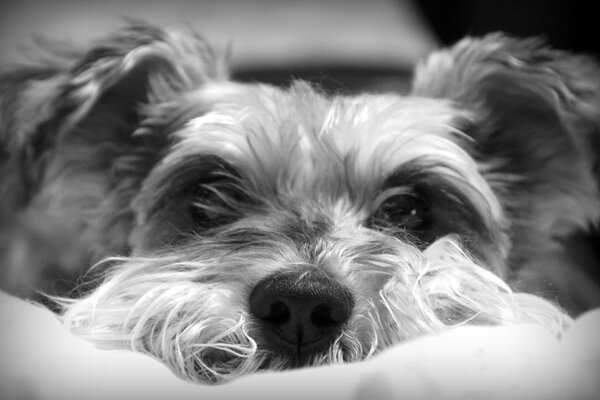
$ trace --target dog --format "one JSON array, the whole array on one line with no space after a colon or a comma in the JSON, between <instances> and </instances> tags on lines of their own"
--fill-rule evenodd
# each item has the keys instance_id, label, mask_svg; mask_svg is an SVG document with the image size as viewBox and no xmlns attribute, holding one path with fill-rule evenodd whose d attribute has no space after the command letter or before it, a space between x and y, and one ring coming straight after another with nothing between
<instances>
[{"instance_id":1,"label":"dog","mask_svg":"<svg viewBox=\"0 0 600 400\"><path fill-rule=\"evenodd\" d=\"M77 334L105 348L126 348L153 355L186 380L212 384L257 371L358 361L411 338L464 325L541 324L560 336L570 325L569 305L579 304L578 310L592 307L599 288L563 249L571 236L592 231L599 219L600 70L593 58L552 49L536 39L517 39L498 33L460 41L452 47L438 51L417 66L410 94L380 93L336 97L302 80L281 88L269 84L236 82L229 77L227 58L192 31L134 23L85 49L55 48L40 50L34 62L5 71L0 80L2 288L28 298L38 290L66 294L75 280L80 290L58 300L64 323Z\"/></svg>"}]
</instances>

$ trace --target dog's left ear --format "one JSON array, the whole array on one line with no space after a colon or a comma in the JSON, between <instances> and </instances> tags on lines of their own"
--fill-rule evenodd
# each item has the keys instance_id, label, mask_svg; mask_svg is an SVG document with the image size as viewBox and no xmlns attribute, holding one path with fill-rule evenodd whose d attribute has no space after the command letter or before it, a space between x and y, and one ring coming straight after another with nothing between
<instances>
[{"instance_id":1,"label":"dog's left ear","mask_svg":"<svg viewBox=\"0 0 600 400\"><path fill-rule=\"evenodd\" d=\"M47 170L56 152L63 148L83 150L88 158L80 155L82 166L88 169L103 161L107 166L119 156L141 147L147 152L146 146L165 146L165 137L141 135L146 125L160 124L161 115L153 115L151 109L158 104L167 104L183 94L197 89L210 81L228 79L225 63L201 38L189 31L162 29L142 23L134 23L112 35L101 39L83 51L47 43L48 49L39 48L34 64L11 69L0 74L0 148L4 157L0 160L6 167L18 162L13 171L27 174L19 180L28 186L29 193L23 193L18 203L27 202L27 198L43 180L49 178ZM0 184L11 177L0 174ZM69 158L72 154L60 154Z\"/></svg>"},{"instance_id":2,"label":"dog's left ear","mask_svg":"<svg viewBox=\"0 0 600 400\"><path fill-rule=\"evenodd\" d=\"M464 145L479 164L481 172L501 201L512 223L512 249L511 264L531 270L546 269L546 275L551 274L549 264L555 263L560 240L576 231L588 229L600 220L599 184L600 180L600 69L595 61L589 57L550 49L537 39L520 40L497 34L492 34L480 39L466 38L448 50L435 53L416 70L412 95L449 99L459 108L471 111L472 119L468 126L459 126L474 141Z\"/></svg>"},{"instance_id":3,"label":"dog's left ear","mask_svg":"<svg viewBox=\"0 0 600 400\"><path fill-rule=\"evenodd\" d=\"M27 265L34 275L41 275L45 268L58 269L61 276L69 276L68 268L80 269L88 255L81 256L82 252L96 253L96 257L125 252L129 233L134 217L130 203L150 170L169 145L169 135L178 116L164 113L178 108L178 100L211 81L227 80L224 57L217 56L201 38L187 30L163 29L134 22L126 28L96 42L82 51L54 45L38 50L34 64L8 70L0 74L0 193L2 197L0 208L0 237L15 243L0 247L1 272L11 270L12 249L20 248L20 254L40 254L40 260L19 259L14 268L21 274Z\"/></svg>"}]
</instances>

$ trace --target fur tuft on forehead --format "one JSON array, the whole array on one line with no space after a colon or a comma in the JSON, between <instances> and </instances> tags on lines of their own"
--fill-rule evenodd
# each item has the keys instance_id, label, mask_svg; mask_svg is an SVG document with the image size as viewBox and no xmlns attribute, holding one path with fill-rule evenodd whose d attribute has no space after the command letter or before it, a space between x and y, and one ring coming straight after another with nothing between
<instances>
[{"instance_id":1,"label":"fur tuft on forehead","mask_svg":"<svg viewBox=\"0 0 600 400\"><path fill-rule=\"evenodd\" d=\"M458 130L469 118L468 114L453 108L447 101L422 98L406 98L388 95L369 95L351 98L337 97L329 98L306 83L300 82L286 90L265 85L213 84L193 95L201 115L194 117L179 131L173 133L175 145L152 173L170 181L174 175L192 169L195 163L202 164L202 157L213 156L218 157L241 171L251 179L258 180L256 190L275 190L279 181L289 189L303 191L308 187L326 185L320 188L327 191L337 182L343 182L357 190L371 184L377 186L388 176L406 164L419 160L423 164L483 190L485 198L493 203L493 196L477 171L478 167L459 144L469 139ZM210 112L201 112L210 107Z\"/></svg>"}]
</instances>

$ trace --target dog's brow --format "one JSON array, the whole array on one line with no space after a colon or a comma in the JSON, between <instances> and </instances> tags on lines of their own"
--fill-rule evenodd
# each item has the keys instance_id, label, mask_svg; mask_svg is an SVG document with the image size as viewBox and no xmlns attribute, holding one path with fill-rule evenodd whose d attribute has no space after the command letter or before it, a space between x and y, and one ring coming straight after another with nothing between
<instances>
[{"instance_id":1,"label":"dog's brow","mask_svg":"<svg viewBox=\"0 0 600 400\"><path fill-rule=\"evenodd\" d=\"M239 177L239 172L233 165L217 155L206 155L201 157L201 161L200 161L203 166L203 178L206 178L206 180L211 180L208 178L216 178Z\"/></svg>"},{"instance_id":2,"label":"dog's brow","mask_svg":"<svg viewBox=\"0 0 600 400\"><path fill-rule=\"evenodd\" d=\"M383 183L381 185L381 189L383 190L400 186L411 185L427 176L429 171L435 166L435 163L428 161L424 158L418 158L402 165L391 172L388 176L384 177Z\"/></svg>"}]
</instances>

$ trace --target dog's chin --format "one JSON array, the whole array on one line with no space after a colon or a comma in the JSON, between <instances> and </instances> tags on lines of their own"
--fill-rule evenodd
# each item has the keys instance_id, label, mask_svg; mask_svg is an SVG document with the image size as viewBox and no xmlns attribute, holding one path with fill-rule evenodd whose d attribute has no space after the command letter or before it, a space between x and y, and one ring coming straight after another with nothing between
<instances>
[{"instance_id":1,"label":"dog's chin","mask_svg":"<svg viewBox=\"0 0 600 400\"><path fill-rule=\"evenodd\" d=\"M193 254L214 254L212 259L197 260L180 250L158 257L121 259L101 286L82 299L65 304L64 320L72 330L104 347L129 348L149 354L165 363L179 376L194 382L215 383L262 370L282 370L307 366L361 361L386 348L422 335L434 333L465 324L502 325L533 323L547 327L559 336L570 323L569 317L551 303L536 296L512 292L502 280L470 258L453 238L444 238L435 242L423 251L411 246L399 244L394 254L361 254L347 263L361 263L346 270L346 275L338 277L352 289L356 301L351 315L326 349L312 352L310 346L300 349L289 346L283 349L273 345L258 320L249 311L248 301L250 288L265 274L265 259L259 259L256 249L252 250L254 260L248 255L237 253L234 258L218 257L209 243L199 244L204 249ZM264 253L271 257L278 252L270 249Z\"/></svg>"},{"instance_id":2,"label":"dog's chin","mask_svg":"<svg viewBox=\"0 0 600 400\"><path fill-rule=\"evenodd\" d=\"M192 381L206 383L217 383L260 371L278 371L355 361L363 359L362 348L359 352L353 351L350 344L353 340L345 340L346 344L341 345L343 334L325 350L313 351L309 348L304 349L275 347L265 343L253 346L251 340L249 348L247 343L215 344L214 347L206 348L193 362L193 368L178 369L177 372ZM354 347L361 348L357 340Z\"/></svg>"},{"instance_id":3,"label":"dog's chin","mask_svg":"<svg viewBox=\"0 0 600 400\"><path fill-rule=\"evenodd\" d=\"M260 371L279 371L309 367L360 361L366 358L363 347L358 339L350 337L344 332L324 350L314 351L309 346L304 349L289 347L274 347L266 343L257 345L254 351L241 355L247 348L238 353L233 349L237 346L231 345L227 350L215 348L205 351L201 358L195 359L193 371L195 376L187 376L192 381L207 383L217 383Z\"/></svg>"}]
</instances>

